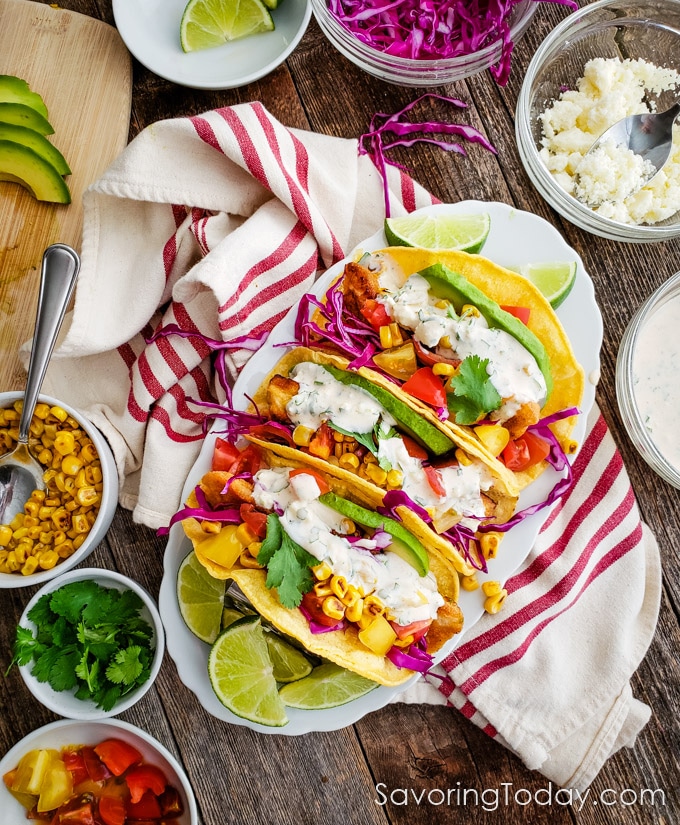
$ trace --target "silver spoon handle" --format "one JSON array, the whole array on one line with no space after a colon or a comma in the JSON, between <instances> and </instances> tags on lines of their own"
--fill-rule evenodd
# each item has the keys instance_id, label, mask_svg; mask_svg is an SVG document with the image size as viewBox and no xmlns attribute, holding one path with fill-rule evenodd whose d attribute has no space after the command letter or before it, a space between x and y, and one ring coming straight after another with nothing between
<instances>
[{"instance_id":1,"label":"silver spoon handle","mask_svg":"<svg viewBox=\"0 0 680 825\"><path fill-rule=\"evenodd\" d=\"M29 364L22 414L19 426L19 442L27 443L30 425L49 361L75 285L80 266L80 260L75 250L64 244L55 244L48 247L43 254L40 287L33 340Z\"/></svg>"}]
</instances>

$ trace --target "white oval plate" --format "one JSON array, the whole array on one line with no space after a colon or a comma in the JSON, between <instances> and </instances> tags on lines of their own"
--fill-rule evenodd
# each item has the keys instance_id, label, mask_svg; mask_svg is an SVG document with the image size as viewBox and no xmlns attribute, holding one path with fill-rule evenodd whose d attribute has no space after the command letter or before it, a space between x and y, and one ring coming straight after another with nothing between
<instances>
[{"instance_id":1,"label":"white oval plate","mask_svg":"<svg viewBox=\"0 0 680 825\"><path fill-rule=\"evenodd\" d=\"M488 213L491 218L491 229L483 250L484 256L510 269L518 270L522 264L576 260L577 272L574 287L558 312L586 377L585 390L574 435L579 445L584 439L587 415L595 400L595 386L599 373L599 356L602 339L602 321L591 281L580 258L554 227L538 216L498 203L466 201L455 204L442 204L419 210L425 213ZM207 672L208 646L197 639L187 628L180 614L176 594L176 577L181 560L191 551L191 542L185 537L180 524L175 524L171 531L164 559L164 574L159 597L159 607L166 631L167 649L176 664L180 678L195 694L204 708L217 718L262 732L293 735L338 729L354 723L368 713L384 706L415 681L418 675L397 688L379 687L366 695L343 706L327 710L307 711L288 708L289 725L281 728L265 727L237 717L221 704L212 690ZM244 409L248 406L247 395L252 395L286 350L275 345L294 340L295 306L271 333L266 343L246 364L234 387L234 407ZM502 551L490 565L489 578L504 581L524 562L550 509L546 508L517 525L504 538ZM435 661L440 661L453 650L484 613L481 590L470 592L461 590L459 603L465 617L465 632L438 651ZM183 493L183 500L210 468L215 438L225 426L218 422L206 438L198 458L187 479ZM544 499L557 480L557 473L549 467L538 479L521 493L518 510ZM314 291L319 297L345 266L343 261L328 269L315 284ZM371 251L388 245L382 230L361 244L347 257L352 259L358 250Z\"/></svg>"},{"instance_id":2,"label":"white oval plate","mask_svg":"<svg viewBox=\"0 0 680 825\"><path fill-rule=\"evenodd\" d=\"M264 77L284 62L298 44L307 28L311 15L310 0L281 0L280 6L271 12L275 27L274 31L260 33L212 48L184 54L180 44L180 24L187 0L113 0L113 10L116 26L128 49L137 60L157 75L175 83L192 88L217 90L241 87Z\"/></svg>"}]
</instances>

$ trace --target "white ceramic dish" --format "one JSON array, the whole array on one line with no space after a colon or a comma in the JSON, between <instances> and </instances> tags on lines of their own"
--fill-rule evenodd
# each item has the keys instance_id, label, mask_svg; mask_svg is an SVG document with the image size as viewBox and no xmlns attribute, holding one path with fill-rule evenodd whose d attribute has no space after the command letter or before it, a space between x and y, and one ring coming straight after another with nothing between
<instances>
[{"instance_id":1,"label":"white ceramic dish","mask_svg":"<svg viewBox=\"0 0 680 825\"><path fill-rule=\"evenodd\" d=\"M264 77L284 62L298 44L307 28L311 15L310 0L285 0L271 13L276 27L273 31L250 36L217 47L190 53L183 53L179 39L180 23L187 0L113 0L113 10L116 26L128 49L137 60L157 75L175 83L192 88L217 90L241 87Z\"/></svg>"},{"instance_id":2,"label":"white ceramic dish","mask_svg":"<svg viewBox=\"0 0 680 825\"><path fill-rule=\"evenodd\" d=\"M0 589L8 589L41 585L68 571L85 560L101 542L108 531L114 516L118 501L118 475L114 457L108 443L100 431L79 412L64 402L50 396L40 395L38 402L60 407L81 424L96 448L101 464L103 480L102 498L97 518L88 535L86 541L69 557L60 561L51 569L38 572L25 576L15 573L0 573ZM16 400L23 397L23 392L0 392L0 408L10 407Z\"/></svg>"},{"instance_id":3,"label":"white ceramic dish","mask_svg":"<svg viewBox=\"0 0 680 825\"><path fill-rule=\"evenodd\" d=\"M23 755L34 749L59 749L72 745L83 745L94 746L108 738L118 738L134 746L142 755L145 762L155 765L163 771L170 784L178 790L183 801L184 811L181 816L171 821L177 825L198 825L198 813L194 795L185 772L172 754L159 742L143 730L121 720L108 719L97 721L86 721L60 720L46 725L33 731L11 748L0 761L0 777L15 767ZM0 818L3 823L27 823L26 811L0 781Z\"/></svg>"},{"instance_id":4,"label":"white ceramic dish","mask_svg":"<svg viewBox=\"0 0 680 825\"><path fill-rule=\"evenodd\" d=\"M599 355L602 339L602 320L595 298L593 285L579 257L554 227L541 218L500 203L465 201L454 205L444 204L426 208L423 212L490 213L491 229L483 251L485 256L511 269L516 269L528 262L577 261L577 274L573 290L557 312L570 338L578 360L585 370L586 386L574 438L581 444L585 433L586 418L595 398L595 386L599 372ZM209 646L196 639L187 628L179 611L176 594L176 579L180 562L192 548L178 523L172 528L164 559L164 574L159 597L159 605L168 641L168 650L176 665L180 678L195 694L205 709L218 718L263 732L290 735L338 729L353 723L368 713L386 705L418 677L397 688L380 687L353 702L330 710L308 711L288 709L289 725L279 728L270 728L251 723L234 715L221 704L212 690L207 672ZM286 350L274 345L294 340L295 306L275 329L265 344L247 363L234 387L234 406L243 409L249 404L246 395L251 395ZM547 508L518 524L504 539L501 552L490 566L489 578L504 581L518 568L527 555L548 513ZM437 653L437 662L447 656L484 613L481 590L469 593L461 589L460 602L465 618L465 632ZM555 471L549 468L531 485L521 493L518 510L542 500L558 479ZM206 438L199 456L187 480L183 493L184 499L209 468L216 434L213 430ZM344 260L329 269L315 284L315 292L320 295L344 267ZM357 247L365 252L388 245L382 230ZM219 423L214 430L224 429Z\"/></svg>"},{"instance_id":5,"label":"white ceramic dish","mask_svg":"<svg viewBox=\"0 0 680 825\"><path fill-rule=\"evenodd\" d=\"M32 663L20 667L20 673L28 689L38 701L54 712L66 718L80 720L99 720L116 715L126 710L142 698L151 687L160 669L165 649L165 637L163 625L157 607L148 592L132 579L116 572L99 568L85 568L71 571L51 581L38 591L28 603L18 624L35 632L35 626L26 616L43 595L54 592L66 584L79 581L90 580L96 581L100 586L120 590L132 590L142 599L144 606L140 612L141 617L147 621L153 630L153 644L155 648L149 678L140 686L128 694L109 711L101 710L93 701L77 699L73 691L55 691L48 683L38 681L32 673Z\"/></svg>"}]
</instances>

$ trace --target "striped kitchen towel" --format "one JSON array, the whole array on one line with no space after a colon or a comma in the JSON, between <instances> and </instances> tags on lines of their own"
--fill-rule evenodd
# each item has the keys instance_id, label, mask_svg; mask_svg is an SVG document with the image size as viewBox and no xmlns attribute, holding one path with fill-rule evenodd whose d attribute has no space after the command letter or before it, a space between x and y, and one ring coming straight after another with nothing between
<instances>
[{"instance_id":1,"label":"striped kitchen towel","mask_svg":"<svg viewBox=\"0 0 680 825\"><path fill-rule=\"evenodd\" d=\"M133 511L134 520L154 528L166 525L180 503L181 489L202 443L201 408L191 401L224 397L215 372L215 341L225 346L224 370L232 380L251 353L242 338L267 332L309 288L319 273L380 227L385 213L382 181L368 158L357 154L358 143L286 128L255 102L155 124L142 132L85 195L81 270L74 307L48 373L45 390L86 411L111 442L120 474L120 504ZM641 524L628 479L603 419L596 408L591 414L586 440L575 462L575 485L554 507L528 560L507 585L509 596L501 614L480 620L427 685L423 680L403 698L407 701L449 702L534 767L561 784L587 785L612 750L633 740L650 712L631 697L629 680L652 638L659 598L658 552L654 540ZM404 214L434 199L399 169L388 168L393 214ZM171 324L202 336L155 338L153 333Z\"/></svg>"},{"instance_id":2,"label":"striped kitchen towel","mask_svg":"<svg viewBox=\"0 0 680 825\"><path fill-rule=\"evenodd\" d=\"M632 745L651 714L650 708L632 697L630 680L654 636L661 595L661 570L657 541L641 520L627 473L601 412L595 405L589 416L586 438L574 463L574 486L554 505L527 559L505 585L509 595L501 612L494 616L485 615L434 672L399 697L397 701L450 704L494 738L516 753L529 768L538 770L561 786L585 790L609 756L625 745Z\"/></svg>"}]
</instances>

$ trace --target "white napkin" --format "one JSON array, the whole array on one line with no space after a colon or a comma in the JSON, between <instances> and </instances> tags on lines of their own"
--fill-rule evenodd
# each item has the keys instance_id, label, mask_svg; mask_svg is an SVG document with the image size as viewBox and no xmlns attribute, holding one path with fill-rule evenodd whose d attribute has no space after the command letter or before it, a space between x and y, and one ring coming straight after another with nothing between
<instances>
[{"instance_id":1,"label":"white napkin","mask_svg":"<svg viewBox=\"0 0 680 825\"><path fill-rule=\"evenodd\" d=\"M74 311L49 371L44 390L85 411L110 440L120 473L120 505L132 510L135 520L152 527L164 526L180 504L181 487L200 449L202 412L191 400L219 395L209 348L200 338L165 337L147 345L149 334L170 323L225 342L269 330L311 285L317 275L381 226L384 216L382 181L368 157L357 155L357 142L286 129L257 102L154 124L142 132L85 195L82 264ZM641 525L629 482L602 417L593 411L586 443L575 464L577 484L556 506L523 569L508 582L509 597L501 614L483 618L442 666L438 691L423 682L403 698L408 701L448 701L533 767L561 784L585 788L615 748L633 743L650 710L632 698L628 682L653 634L660 597L657 543ZM400 170L389 167L392 214L404 214L434 199ZM237 344L226 359L232 380L250 353Z\"/></svg>"}]
</instances>

